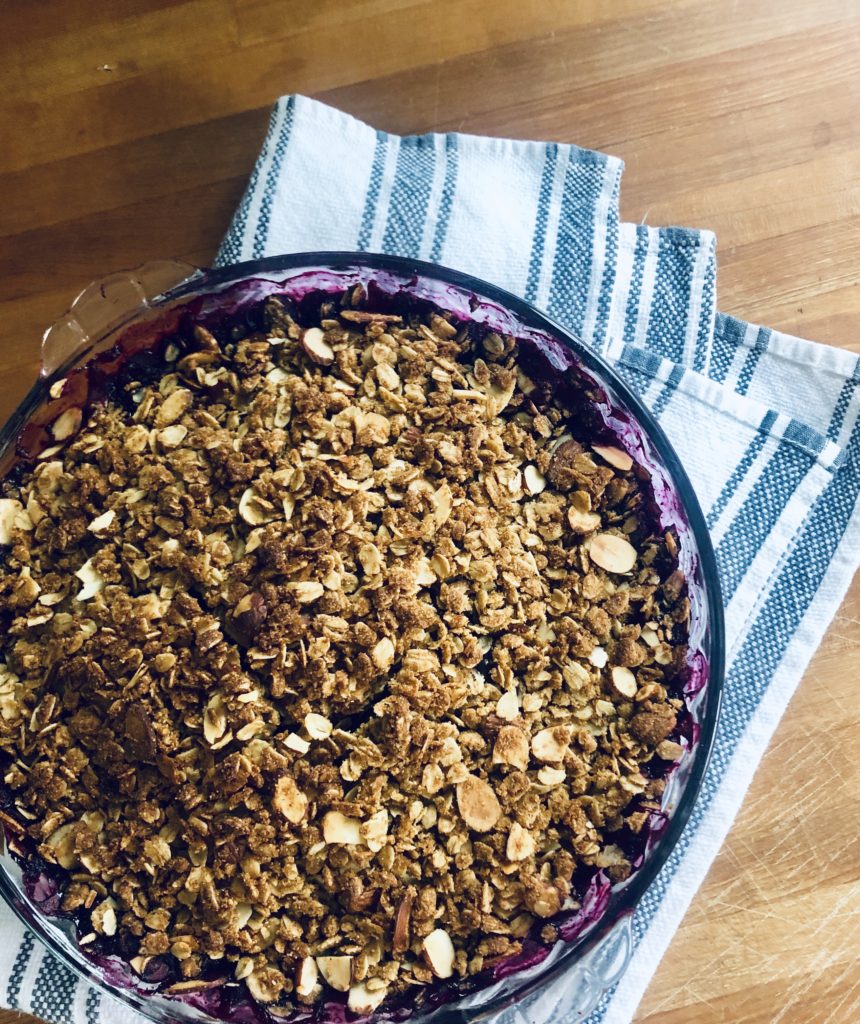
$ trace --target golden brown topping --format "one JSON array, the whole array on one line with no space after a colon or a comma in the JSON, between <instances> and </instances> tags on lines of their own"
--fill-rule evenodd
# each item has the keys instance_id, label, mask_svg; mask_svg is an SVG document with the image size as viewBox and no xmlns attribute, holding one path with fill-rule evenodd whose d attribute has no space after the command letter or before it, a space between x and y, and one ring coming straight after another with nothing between
<instances>
[{"instance_id":1,"label":"golden brown topping","mask_svg":"<svg viewBox=\"0 0 860 1024\"><path fill-rule=\"evenodd\" d=\"M200 985L209 960L264 1004L314 1003L334 986L353 1012L367 1016L390 994L416 993L436 979L474 974L539 931L592 868L620 881L632 867L613 840L624 826L639 833L663 785L646 768L684 755L675 739L689 605L675 537L651 522L649 495L627 452L584 435L577 397L565 404L521 370L516 339L466 328L446 314L378 314L357 287L296 320L288 300L267 299L261 332L195 326L166 341L163 372L132 382L120 401L65 412L52 426L48 456L0 487L0 745L8 796L0 821L69 875L63 910L90 912L94 935L116 936L139 974L154 957L170 955L181 965L182 985Z\"/></svg>"}]
</instances>

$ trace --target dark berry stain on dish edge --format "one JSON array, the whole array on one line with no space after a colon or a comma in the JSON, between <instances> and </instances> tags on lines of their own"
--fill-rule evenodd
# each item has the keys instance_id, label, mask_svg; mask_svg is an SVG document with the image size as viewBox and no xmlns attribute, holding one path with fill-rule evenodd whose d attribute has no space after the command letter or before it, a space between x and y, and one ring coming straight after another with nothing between
<instances>
[{"instance_id":1,"label":"dark berry stain on dish edge","mask_svg":"<svg viewBox=\"0 0 860 1024\"><path fill-rule=\"evenodd\" d=\"M202 296L156 322L130 327L113 347L69 374L60 396L34 412L17 438L16 462L7 475L14 477L52 442L46 427L63 411L74 406L85 409L110 399L132 409L128 383L152 383L164 372L164 351L171 343L184 353L193 343L193 326L200 323L224 342L261 329L263 304L254 287L245 283L215 297ZM536 382L566 399L570 405L585 411L573 431L611 444L639 430L623 412L609 424L604 412L610 401L567 349L552 338L519 338L522 363ZM226 979L217 960L206 964L199 991L185 991L178 998L220 1019L244 1022L263 1022L285 1020L249 998L243 984ZM129 954L121 942L101 937L81 951L113 984L146 992L165 990L181 979L177 962L169 953L151 958L140 981L132 976L123 961ZM45 916L60 916L63 876L37 856L31 844L6 825L7 846L21 864L27 895ZM569 943L604 914L613 887L603 871L580 868L572 881L581 906L554 919L560 939ZM481 974L458 984L437 982L424 998L424 1010L540 963L551 948L539 939L528 939L521 953L500 960ZM317 323L320 304L330 296L330 289L317 287L313 276L303 285L292 281L289 293L272 290L270 282L262 282L267 295L279 295L301 325ZM371 282L367 290L367 308L378 312L407 314L435 308L435 303L401 292L391 292ZM648 825L637 835L630 832L617 838L635 869L643 863L646 852L666 828L667 814L651 810ZM655 496L652 475L640 467L640 480L650 496L650 515L659 523L669 513L679 531L684 529L679 502L668 489ZM678 695L692 699L708 680L702 652L693 651L684 679L679 680ZM329 1000L310 1009L300 1007L289 1019L297 1021L354 1019L340 1000ZM700 729L689 709L681 714L674 735L694 747ZM387 1003L376 1016L405 1020L414 1009L404 996L398 1003ZM675 765L654 759L647 772L652 778L669 777ZM92 931L86 911L73 916L80 936ZM0 790L0 806L13 818L11 795ZM477 338L491 329L474 321L468 329Z\"/></svg>"}]
</instances>

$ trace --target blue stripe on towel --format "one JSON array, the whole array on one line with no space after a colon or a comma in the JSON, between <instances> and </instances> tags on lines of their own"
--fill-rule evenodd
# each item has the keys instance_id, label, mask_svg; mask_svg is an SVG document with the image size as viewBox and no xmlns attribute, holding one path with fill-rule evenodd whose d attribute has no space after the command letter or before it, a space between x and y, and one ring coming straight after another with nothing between
<instances>
[{"instance_id":1,"label":"blue stripe on towel","mask_svg":"<svg viewBox=\"0 0 860 1024\"><path fill-rule=\"evenodd\" d=\"M355 247L360 251L366 251L371 239L376 212L376 206L380 191L386 153L389 142L389 137L385 132L377 131L375 148L371 170L360 227Z\"/></svg>"},{"instance_id":2,"label":"blue stripe on towel","mask_svg":"<svg viewBox=\"0 0 860 1024\"><path fill-rule=\"evenodd\" d=\"M541 179L528 274L524 296L528 302L534 302L537 294L537 288L544 257L549 210L554 176L558 157L558 144L550 143L546 148L544 164Z\"/></svg>"},{"instance_id":3,"label":"blue stripe on towel","mask_svg":"<svg viewBox=\"0 0 860 1024\"><path fill-rule=\"evenodd\" d=\"M253 258L259 258L266 254L266 245L268 240L272 207L279 182L281 166L290 140L295 111L295 97L290 97L286 105L283 124L275 146L271 165L268 172L260 208L252 252Z\"/></svg>"},{"instance_id":4,"label":"blue stripe on towel","mask_svg":"<svg viewBox=\"0 0 860 1024\"><path fill-rule=\"evenodd\" d=\"M425 136L403 139L399 148L395 178L389 202L387 220L382 246L384 251L412 258L418 258L429 203L434 174L435 150L433 137Z\"/></svg>"}]
</instances>

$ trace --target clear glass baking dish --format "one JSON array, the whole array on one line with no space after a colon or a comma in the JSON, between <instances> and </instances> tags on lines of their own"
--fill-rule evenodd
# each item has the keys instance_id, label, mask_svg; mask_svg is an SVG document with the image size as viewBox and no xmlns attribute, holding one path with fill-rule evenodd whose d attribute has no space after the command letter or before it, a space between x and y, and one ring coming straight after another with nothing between
<instances>
[{"instance_id":1,"label":"clear glass baking dish","mask_svg":"<svg viewBox=\"0 0 860 1024\"><path fill-rule=\"evenodd\" d=\"M685 753L669 773L661 811L655 816L630 878L614 886L599 872L591 879L578 911L560 915L561 940L550 948L535 941L522 956L492 968L479 984L460 989L440 983L413 1004L379 1008L372 1019L461 1024L486 1019L511 1006L519 1020L568 1023L584 1018L622 974L632 953L631 914L678 841L696 799L712 747L723 684L724 628L718 573L707 529L689 479L659 424L611 368L572 336L524 301L485 282L439 266L380 255L350 253L306 253L270 258L216 270L202 270L177 261L162 261L111 276L87 288L44 336L40 378L0 432L0 477L47 445L47 426L73 402L80 405L99 400L111 375L124 360L139 356L180 325L186 316L214 325L239 315L269 294L286 294L298 301L310 293L341 291L360 282L383 302L428 302L522 340L560 381L574 374L596 391L595 415L649 471L652 491L663 525L675 527L680 541L679 559L689 583L691 632L685 695ZM290 1013L252 1004L237 983L180 992L168 992L170 979L141 980L119 957L92 955L78 945L75 921L57 914L56 883L28 867L27 845L7 828L0 856L0 894L30 929L67 967L155 1022L209 1022L344 1021L353 1017L342 1004L332 1002ZM51 397L52 385L65 378L74 382Z\"/></svg>"}]
</instances>

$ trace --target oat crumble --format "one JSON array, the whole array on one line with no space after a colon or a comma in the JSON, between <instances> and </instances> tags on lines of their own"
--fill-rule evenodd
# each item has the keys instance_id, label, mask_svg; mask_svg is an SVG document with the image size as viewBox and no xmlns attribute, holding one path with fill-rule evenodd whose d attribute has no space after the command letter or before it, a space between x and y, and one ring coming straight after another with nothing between
<instances>
[{"instance_id":1,"label":"oat crumble","mask_svg":"<svg viewBox=\"0 0 860 1024\"><path fill-rule=\"evenodd\" d=\"M334 990L359 1014L438 978L464 978L519 950L529 934L552 938L552 918L577 903L580 872L601 868L616 882L632 870L623 837L639 833L660 803L662 767L682 754L676 738L689 609L674 535L657 533L648 507L647 476L621 448L577 430L575 411L523 372L515 340L462 325L438 311L400 315L369 312L361 288L324 303L315 322L298 324L288 303L267 299L264 331L216 338L203 326L167 342L157 378L131 382L122 400L64 412L52 425L54 447L0 492L0 746L10 802L0 816L9 829L33 838L43 859L65 871L61 909L77 915L85 941L118 949L144 979L156 962L175 957L183 988L204 978L243 981L253 999L269 1004L312 1003Z\"/></svg>"}]
</instances>

